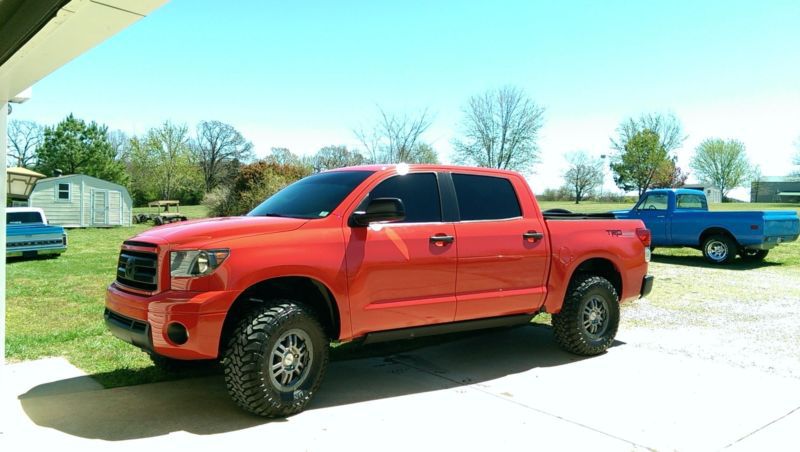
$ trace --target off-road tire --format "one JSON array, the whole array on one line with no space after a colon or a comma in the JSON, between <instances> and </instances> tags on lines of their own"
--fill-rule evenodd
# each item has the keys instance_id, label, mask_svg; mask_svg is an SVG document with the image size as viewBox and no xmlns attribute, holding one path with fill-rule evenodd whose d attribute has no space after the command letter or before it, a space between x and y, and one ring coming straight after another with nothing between
<instances>
[{"instance_id":1,"label":"off-road tire","mask_svg":"<svg viewBox=\"0 0 800 452\"><path fill-rule=\"evenodd\" d=\"M719 234L709 236L703 241L702 248L703 255L707 261L713 264L727 264L731 262L735 259L738 246L736 242L727 235ZM725 252L722 251L724 248Z\"/></svg>"},{"instance_id":2,"label":"off-road tire","mask_svg":"<svg viewBox=\"0 0 800 452\"><path fill-rule=\"evenodd\" d=\"M266 417L283 417L298 413L304 409L318 390L326 370L329 358L329 340L319 322L297 302L290 300L274 300L243 318L235 329L225 352L223 362L225 381L229 394L238 406L254 414ZM293 331L299 331L306 335L311 344L310 359L307 365L309 369L297 387L287 391L276 385L271 376L272 359L277 340Z\"/></svg>"},{"instance_id":3,"label":"off-road tire","mask_svg":"<svg viewBox=\"0 0 800 452\"><path fill-rule=\"evenodd\" d=\"M598 276L587 275L576 277L569 286L561 311L552 316L552 325L556 341L561 348L569 352L579 355L590 356L602 353L610 347L614 340L618 329L620 316L619 311L619 298L614 287L607 279ZM585 325L587 308L593 300L599 301L604 307L606 315L604 327L593 335Z\"/></svg>"},{"instance_id":4,"label":"off-road tire","mask_svg":"<svg viewBox=\"0 0 800 452\"><path fill-rule=\"evenodd\" d=\"M745 249L740 252L741 258L746 261L750 262L754 262L763 261L767 256L770 250L753 250Z\"/></svg>"}]
</instances>

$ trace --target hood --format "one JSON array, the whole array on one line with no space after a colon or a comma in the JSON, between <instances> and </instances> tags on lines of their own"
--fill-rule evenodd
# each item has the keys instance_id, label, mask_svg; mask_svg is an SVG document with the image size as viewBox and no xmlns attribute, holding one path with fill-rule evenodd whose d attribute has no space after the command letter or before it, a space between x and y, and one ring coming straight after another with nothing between
<instances>
[{"instance_id":1,"label":"hood","mask_svg":"<svg viewBox=\"0 0 800 452\"><path fill-rule=\"evenodd\" d=\"M132 239L158 244L182 245L191 243L203 246L226 239L255 235L276 233L295 230L310 220L304 219L272 217L224 217L173 223L152 228Z\"/></svg>"}]
</instances>

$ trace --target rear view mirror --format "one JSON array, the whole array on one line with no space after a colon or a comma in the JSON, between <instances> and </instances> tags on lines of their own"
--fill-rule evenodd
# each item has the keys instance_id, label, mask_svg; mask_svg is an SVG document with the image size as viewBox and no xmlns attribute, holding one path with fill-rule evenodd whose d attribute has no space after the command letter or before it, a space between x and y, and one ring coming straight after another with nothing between
<instances>
[{"instance_id":1,"label":"rear view mirror","mask_svg":"<svg viewBox=\"0 0 800 452\"><path fill-rule=\"evenodd\" d=\"M405 220L405 208L401 199L397 198L377 198L370 201L365 210L358 210L353 213L350 219L350 226L355 227L365 227L374 222L393 222Z\"/></svg>"}]
</instances>

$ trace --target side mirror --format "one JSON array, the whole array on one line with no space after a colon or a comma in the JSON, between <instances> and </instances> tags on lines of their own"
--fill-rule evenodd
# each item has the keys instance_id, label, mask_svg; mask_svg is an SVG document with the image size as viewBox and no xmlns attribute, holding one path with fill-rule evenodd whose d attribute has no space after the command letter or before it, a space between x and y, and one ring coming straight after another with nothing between
<instances>
[{"instance_id":1,"label":"side mirror","mask_svg":"<svg viewBox=\"0 0 800 452\"><path fill-rule=\"evenodd\" d=\"M365 210L358 210L353 213L350 219L350 226L357 227L365 227L374 222L393 222L405 220L405 209L402 200L398 198L377 198L370 201Z\"/></svg>"}]
</instances>

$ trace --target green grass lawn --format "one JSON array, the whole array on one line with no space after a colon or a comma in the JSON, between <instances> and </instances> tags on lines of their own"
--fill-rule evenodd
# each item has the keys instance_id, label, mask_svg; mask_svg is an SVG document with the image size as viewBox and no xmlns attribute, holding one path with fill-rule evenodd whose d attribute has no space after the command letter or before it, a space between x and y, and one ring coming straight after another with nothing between
<instances>
[{"instance_id":1,"label":"green grass lawn","mask_svg":"<svg viewBox=\"0 0 800 452\"><path fill-rule=\"evenodd\" d=\"M144 383L176 378L153 368L147 355L132 346L114 338L107 332L103 321L104 297L106 286L113 281L119 248L122 241L150 227L146 224L127 228L91 229L74 229L69 231L70 246L67 252L55 259L9 260L7 267L7 310L6 349L7 357L11 362L51 356L64 356L72 363L95 377L99 382L108 387ZM689 249L659 249L654 256L654 263L678 264L668 266L691 276L693 266L705 266L700 252ZM800 241L780 246L769 254L767 262L776 268L796 271L800 261ZM630 205L586 203L575 204L544 202L543 208L566 208L574 211L597 212L626 208ZM760 204L727 204L713 206L714 210L791 208L797 210L798 205ZM206 214L202 206L185 206L180 210L191 217L198 218ZM692 290L692 284L682 284L680 289ZM538 321L548 323L548 316L539 316Z\"/></svg>"}]
</instances>

